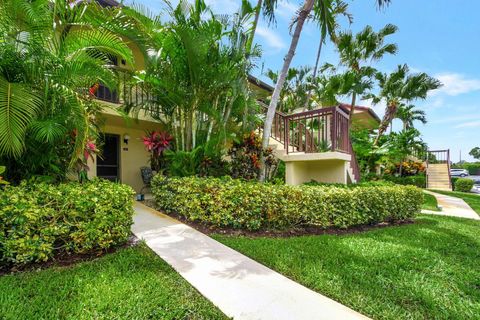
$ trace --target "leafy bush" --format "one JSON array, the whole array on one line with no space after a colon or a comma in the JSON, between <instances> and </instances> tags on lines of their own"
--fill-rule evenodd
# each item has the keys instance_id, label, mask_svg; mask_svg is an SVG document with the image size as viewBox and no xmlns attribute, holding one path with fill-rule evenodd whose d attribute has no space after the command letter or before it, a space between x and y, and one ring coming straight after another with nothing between
<instances>
[{"instance_id":1,"label":"leafy bush","mask_svg":"<svg viewBox=\"0 0 480 320\"><path fill-rule=\"evenodd\" d=\"M252 132L244 137L242 141L234 143L228 154L231 158L231 175L235 178L242 178L248 180L256 180L260 174L261 166L261 160L262 154L265 158L265 176L267 180L271 180L276 177L279 162L275 156L271 147L263 151L261 138L252 131Z\"/></svg>"},{"instance_id":2,"label":"leafy bush","mask_svg":"<svg viewBox=\"0 0 480 320\"><path fill-rule=\"evenodd\" d=\"M16 187L8 186L0 193L0 265L24 264L32 262L47 261L60 251L70 253L83 253L95 250L102 250L125 242L129 238L133 212L133 190L128 186L114 183L103 180L94 180L84 184L70 183L55 185L41 183L31 185L24 183Z\"/></svg>"},{"instance_id":3,"label":"leafy bush","mask_svg":"<svg viewBox=\"0 0 480 320\"><path fill-rule=\"evenodd\" d=\"M374 174L370 174L362 176L362 181L366 182L369 181L386 181L391 182L395 184L402 185L412 185L421 188L426 188L426 176L422 174L409 176L399 177L391 175L386 174L382 176L378 176Z\"/></svg>"},{"instance_id":4,"label":"leafy bush","mask_svg":"<svg viewBox=\"0 0 480 320\"><path fill-rule=\"evenodd\" d=\"M468 163L464 164L464 168L468 170L470 175L480 175L480 162L475 162L477 163Z\"/></svg>"},{"instance_id":5,"label":"leafy bush","mask_svg":"<svg viewBox=\"0 0 480 320\"><path fill-rule=\"evenodd\" d=\"M454 189L455 191L464 192L470 192L473 187L474 183L474 181L470 179L466 178L460 178L455 181Z\"/></svg>"},{"instance_id":6,"label":"leafy bush","mask_svg":"<svg viewBox=\"0 0 480 320\"><path fill-rule=\"evenodd\" d=\"M378 223L384 221L393 221L413 218L420 210L423 200L423 192L416 187L390 185L343 188L328 186L295 186L264 184L226 177L222 178L199 178L195 177L179 178L169 178L158 175L152 180L152 189L157 205L168 213L177 213L190 220L204 222L215 226L254 230L269 228L284 228L300 225L308 225L326 228L331 227L346 228L357 225Z\"/></svg>"}]
</instances>

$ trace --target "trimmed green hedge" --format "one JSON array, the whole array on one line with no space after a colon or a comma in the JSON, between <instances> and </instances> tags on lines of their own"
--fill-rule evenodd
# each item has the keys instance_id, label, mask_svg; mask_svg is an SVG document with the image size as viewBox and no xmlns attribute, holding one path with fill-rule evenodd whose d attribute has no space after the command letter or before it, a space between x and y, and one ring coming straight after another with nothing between
<instances>
[{"instance_id":1,"label":"trimmed green hedge","mask_svg":"<svg viewBox=\"0 0 480 320\"><path fill-rule=\"evenodd\" d=\"M295 186L264 184L228 178L200 178L194 177L176 178L157 175L152 182L152 190L158 207L168 213L177 213L190 220L204 222L215 226L254 230L272 228L286 228L299 225L308 225L326 228L331 227L346 228L357 225L373 224L385 221L395 221L413 218L420 210L423 200L422 190L412 186L369 186L353 188L341 188L329 186Z\"/></svg>"},{"instance_id":2,"label":"trimmed green hedge","mask_svg":"<svg viewBox=\"0 0 480 320\"><path fill-rule=\"evenodd\" d=\"M455 191L464 192L470 192L472 189L474 185L474 181L470 179L466 178L460 178L455 181L454 188Z\"/></svg>"},{"instance_id":3,"label":"trimmed green hedge","mask_svg":"<svg viewBox=\"0 0 480 320\"><path fill-rule=\"evenodd\" d=\"M25 183L15 187L9 186L0 192L0 265L23 264L50 260L57 252L83 253L95 250L102 250L126 242L130 235L130 228L133 221L133 190L128 186L114 183L103 180L94 180L83 184L74 182L57 185L43 184L34 184L30 185Z\"/></svg>"}]
</instances>

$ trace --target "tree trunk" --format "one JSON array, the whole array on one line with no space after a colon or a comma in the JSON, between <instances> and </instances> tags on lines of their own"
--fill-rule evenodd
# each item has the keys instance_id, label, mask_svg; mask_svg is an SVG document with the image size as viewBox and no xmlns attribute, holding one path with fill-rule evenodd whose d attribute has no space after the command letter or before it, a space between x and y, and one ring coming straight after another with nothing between
<instances>
[{"instance_id":1,"label":"tree trunk","mask_svg":"<svg viewBox=\"0 0 480 320\"><path fill-rule=\"evenodd\" d=\"M389 105L388 105L384 116L381 122L379 127L377 136L374 142L373 146L377 146L378 144L379 138L385 133L392 121L396 114L397 109L397 105L395 104L391 104Z\"/></svg>"},{"instance_id":2,"label":"tree trunk","mask_svg":"<svg viewBox=\"0 0 480 320\"><path fill-rule=\"evenodd\" d=\"M355 109L356 99L356 92L352 93L352 99L350 108L349 121L349 128L351 128L352 120L353 122L353 117Z\"/></svg>"},{"instance_id":3,"label":"tree trunk","mask_svg":"<svg viewBox=\"0 0 480 320\"><path fill-rule=\"evenodd\" d=\"M303 26L307 17L310 13L314 4L314 0L305 0L304 4L301 10L298 14L297 20L294 33L292 39L287 55L285 57L282 69L275 87L268 109L263 129L262 148L267 149L269 142L269 138L276 110L279 100L281 91L283 86L292 60L296 49ZM260 165L261 164L259 179L261 182L265 182L265 159L262 154Z\"/></svg>"},{"instance_id":4,"label":"tree trunk","mask_svg":"<svg viewBox=\"0 0 480 320\"><path fill-rule=\"evenodd\" d=\"M251 36L250 36L246 45L246 51L248 55L251 51L256 30L258 23L259 18L261 11L263 0L258 0L257 5L255 11L255 17L252 26L252 31Z\"/></svg>"},{"instance_id":5,"label":"tree trunk","mask_svg":"<svg viewBox=\"0 0 480 320\"><path fill-rule=\"evenodd\" d=\"M317 53L316 60L312 76L313 80L313 84L315 87L317 83L316 79L318 68L320 57L324 41L325 41L325 38L322 34L320 41ZM304 111L308 109L309 102L311 98L312 94L312 88L309 89L304 106Z\"/></svg>"}]
</instances>

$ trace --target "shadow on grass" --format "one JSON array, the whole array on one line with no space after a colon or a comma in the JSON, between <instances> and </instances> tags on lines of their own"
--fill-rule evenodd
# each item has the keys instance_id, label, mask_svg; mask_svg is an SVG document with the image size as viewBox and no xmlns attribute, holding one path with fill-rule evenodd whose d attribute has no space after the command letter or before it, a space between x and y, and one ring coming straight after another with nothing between
<instances>
[{"instance_id":1,"label":"shadow on grass","mask_svg":"<svg viewBox=\"0 0 480 320\"><path fill-rule=\"evenodd\" d=\"M415 318L458 319L475 319L480 313L480 263L480 238L478 234L480 223L476 221L443 217L420 216L415 224L381 229L358 234L338 236L334 235L294 237L286 239L261 238L255 239L215 236L221 241L253 258L311 288L374 318L399 319Z\"/></svg>"}]
</instances>

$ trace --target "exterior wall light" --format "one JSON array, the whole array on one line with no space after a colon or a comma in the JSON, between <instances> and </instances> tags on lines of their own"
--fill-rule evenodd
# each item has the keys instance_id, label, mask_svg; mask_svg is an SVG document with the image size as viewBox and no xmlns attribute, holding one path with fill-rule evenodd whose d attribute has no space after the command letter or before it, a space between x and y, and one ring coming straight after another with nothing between
<instances>
[{"instance_id":1,"label":"exterior wall light","mask_svg":"<svg viewBox=\"0 0 480 320\"><path fill-rule=\"evenodd\" d=\"M123 141L127 146L130 139L130 136L128 134L124 134L123 139Z\"/></svg>"}]
</instances>

